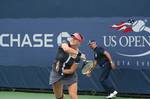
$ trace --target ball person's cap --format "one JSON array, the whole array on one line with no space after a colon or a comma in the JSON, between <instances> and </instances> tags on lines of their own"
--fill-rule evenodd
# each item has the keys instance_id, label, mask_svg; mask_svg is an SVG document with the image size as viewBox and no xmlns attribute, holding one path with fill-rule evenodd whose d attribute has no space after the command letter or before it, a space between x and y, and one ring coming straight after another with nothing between
<instances>
[{"instance_id":1,"label":"ball person's cap","mask_svg":"<svg viewBox=\"0 0 150 99\"><path fill-rule=\"evenodd\" d=\"M96 41L94 40L89 40L88 45L90 45L94 43L96 43Z\"/></svg>"}]
</instances>

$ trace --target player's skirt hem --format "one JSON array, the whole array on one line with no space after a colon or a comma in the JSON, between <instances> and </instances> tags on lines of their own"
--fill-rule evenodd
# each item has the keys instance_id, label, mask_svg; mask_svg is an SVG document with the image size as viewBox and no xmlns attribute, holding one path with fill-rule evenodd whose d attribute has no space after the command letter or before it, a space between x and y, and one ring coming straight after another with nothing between
<instances>
[{"instance_id":1,"label":"player's skirt hem","mask_svg":"<svg viewBox=\"0 0 150 99\"><path fill-rule=\"evenodd\" d=\"M53 69L52 69L50 73L50 75L49 84L52 85L58 81L59 81L64 85L68 86L74 83L77 83L78 79L77 74L75 73L71 75L63 76L58 73Z\"/></svg>"}]
</instances>

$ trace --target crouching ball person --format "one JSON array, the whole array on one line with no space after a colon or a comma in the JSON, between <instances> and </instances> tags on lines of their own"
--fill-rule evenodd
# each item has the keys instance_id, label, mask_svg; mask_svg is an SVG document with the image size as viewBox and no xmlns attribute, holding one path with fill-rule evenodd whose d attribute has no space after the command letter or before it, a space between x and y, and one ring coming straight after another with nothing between
<instances>
[{"instance_id":1,"label":"crouching ball person","mask_svg":"<svg viewBox=\"0 0 150 99\"><path fill-rule=\"evenodd\" d=\"M99 65L102 71L101 75L98 77L100 77L99 80L101 84L105 90L109 95L105 98L110 99L116 97L116 96L118 93L115 89L113 85L112 84L108 79L110 75L110 72L111 70L116 68L116 66L112 60L112 58L109 52L105 50L102 47L98 46L95 40L90 40L88 44L91 49L93 49L94 55L94 66L93 70L96 66L97 65ZM90 72L89 74L86 75L89 76L90 76Z\"/></svg>"},{"instance_id":2,"label":"crouching ball person","mask_svg":"<svg viewBox=\"0 0 150 99\"><path fill-rule=\"evenodd\" d=\"M85 60L85 55L79 52L79 49L78 49L80 45L83 41L83 36L79 33L75 33L71 35L71 40L66 42L67 43L62 43L59 47L57 52L55 61L53 65L52 64L52 69L50 75L50 84L52 85L54 94L56 98L57 99L65 99L63 92L63 87L64 85L67 86L69 95L71 99L78 99L77 92L77 76L76 72L78 64L81 59Z\"/></svg>"}]
</instances>

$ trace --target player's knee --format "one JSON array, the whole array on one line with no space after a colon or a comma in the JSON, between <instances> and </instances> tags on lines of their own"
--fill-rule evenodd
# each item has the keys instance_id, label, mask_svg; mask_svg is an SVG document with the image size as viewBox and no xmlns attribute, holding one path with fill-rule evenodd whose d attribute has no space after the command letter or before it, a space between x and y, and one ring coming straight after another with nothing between
<instances>
[{"instance_id":1,"label":"player's knee","mask_svg":"<svg viewBox=\"0 0 150 99\"><path fill-rule=\"evenodd\" d=\"M77 94L75 93L69 93L69 95L71 98L72 99L77 99Z\"/></svg>"}]
</instances>

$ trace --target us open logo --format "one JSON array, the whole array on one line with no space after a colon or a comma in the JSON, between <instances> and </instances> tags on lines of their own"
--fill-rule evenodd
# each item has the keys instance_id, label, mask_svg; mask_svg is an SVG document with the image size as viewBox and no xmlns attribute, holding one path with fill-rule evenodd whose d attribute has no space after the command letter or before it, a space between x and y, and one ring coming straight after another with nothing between
<instances>
[{"instance_id":1,"label":"us open logo","mask_svg":"<svg viewBox=\"0 0 150 99\"><path fill-rule=\"evenodd\" d=\"M127 22L123 21L117 24L112 25L112 28L120 33L121 32L126 34L127 35L117 36L104 36L104 45L107 47L122 47L122 49L127 49L125 48L132 49L130 48L139 49L144 49L143 52L138 53L137 54L138 50L134 51L136 54L132 53L134 54L128 54L128 52L129 50L125 52L121 52L117 51L116 53L119 55L127 57L142 57L150 55L150 49L146 49L146 48L150 48L150 29L146 24L147 21L139 20L137 20L129 19ZM148 36L145 36L146 35Z\"/></svg>"},{"instance_id":2,"label":"us open logo","mask_svg":"<svg viewBox=\"0 0 150 99\"><path fill-rule=\"evenodd\" d=\"M110 47L108 48L114 49L114 53L116 57L115 61L118 66L125 66L123 67L133 66L145 68L150 67L150 62L148 57L150 56L150 26L147 25L148 20L138 20L130 19L127 21L122 21L117 24L115 24L111 25L111 29L113 30L110 34L109 36L103 36L104 44L105 47Z\"/></svg>"}]
</instances>

